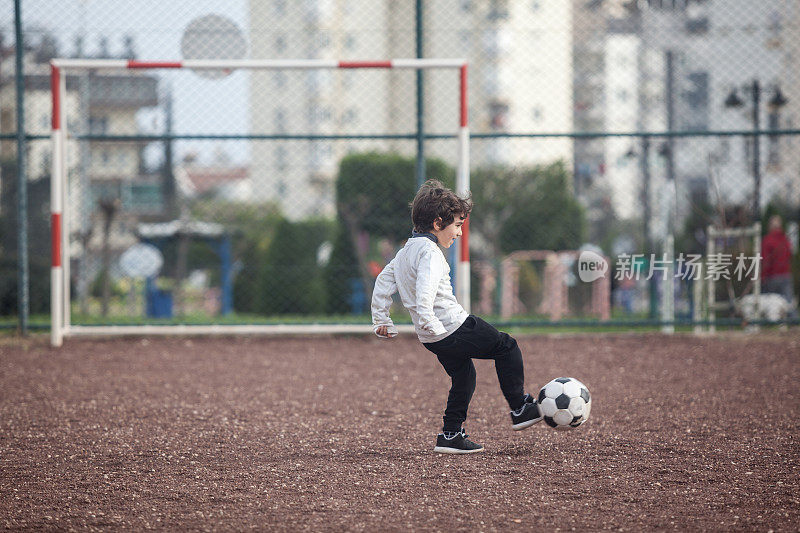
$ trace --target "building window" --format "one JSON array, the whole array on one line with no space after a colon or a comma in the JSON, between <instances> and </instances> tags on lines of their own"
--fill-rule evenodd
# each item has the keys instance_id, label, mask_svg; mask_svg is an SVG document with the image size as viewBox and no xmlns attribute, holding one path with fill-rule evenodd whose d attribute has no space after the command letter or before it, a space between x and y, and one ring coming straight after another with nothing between
<instances>
[{"instance_id":1,"label":"building window","mask_svg":"<svg viewBox=\"0 0 800 533\"><path fill-rule=\"evenodd\" d=\"M710 122L709 118L710 108L709 102L710 84L710 78L708 72L699 71L688 73L684 89L680 94L682 104L686 105L686 111L681 114L685 117L682 121L683 128L687 130L698 130L703 131L708 130Z\"/></svg>"},{"instance_id":2,"label":"building window","mask_svg":"<svg viewBox=\"0 0 800 533\"><path fill-rule=\"evenodd\" d=\"M331 107L327 106L322 108L319 111L319 117L320 121L325 122L329 122L332 116L332 112Z\"/></svg>"},{"instance_id":3,"label":"building window","mask_svg":"<svg viewBox=\"0 0 800 533\"><path fill-rule=\"evenodd\" d=\"M44 152L42 159L42 166L41 175L46 176L50 174L52 169L51 168L52 163L51 152Z\"/></svg>"},{"instance_id":4,"label":"building window","mask_svg":"<svg viewBox=\"0 0 800 533\"><path fill-rule=\"evenodd\" d=\"M728 138L723 138L719 144L719 149L716 156L719 163L727 163L730 159L730 142Z\"/></svg>"},{"instance_id":5,"label":"building window","mask_svg":"<svg viewBox=\"0 0 800 533\"><path fill-rule=\"evenodd\" d=\"M468 50L470 47L472 36L472 32L465 30L459 31L459 36L460 48L463 50Z\"/></svg>"},{"instance_id":6,"label":"building window","mask_svg":"<svg viewBox=\"0 0 800 533\"><path fill-rule=\"evenodd\" d=\"M285 148L281 146L276 148L275 152L276 166L279 171L285 171L287 168L287 153Z\"/></svg>"},{"instance_id":7,"label":"building window","mask_svg":"<svg viewBox=\"0 0 800 533\"><path fill-rule=\"evenodd\" d=\"M102 200L114 200L120 198L120 183L111 181L113 182L93 182L90 187L93 201L93 205L97 205L98 202Z\"/></svg>"},{"instance_id":8,"label":"building window","mask_svg":"<svg viewBox=\"0 0 800 533\"><path fill-rule=\"evenodd\" d=\"M491 128L494 130L502 130L506 129L507 125L508 114L509 108L508 104L500 101L496 101L489 104L490 122Z\"/></svg>"},{"instance_id":9,"label":"building window","mask_svg":"<svg viewBox=\"0 0 800 533\"><path fill-rule=\"evenodd\" d=\"M504 20L508 18L509 15L508 2L507 0L491 0L490 7L488 15L488 20L493 21Z\"/></svg>"},{"instance_id":10,"label":"building window","mask_svg":"<svg viewBox=\"0 0 800 533\"><path fill-rule=\"evenodd\" d=\"M305 80L306 90L313 92L323 92L327 91L331 88L333 80L331 70L311 70L306 73Z\"/></svg>"},{"instance_id":11,"label":"building window","mask_svg":"<svg viewBox=\"0 0 800 533\"><path fill-rule=\"evenodd\" d=\"M279 53L283 53L286 49L287 45L285 37L281 35L276 38L275 45L276 51Z\"/></svg>"},{"instance_id":12,"label":"building window","mask_svg":"<svg viewBox=\"0 0 800 533\"><path fill-rule=\"evenodd\" d=\"M357 108L349 107L343 114L341 120L342 124L349 124L353 123L357 121L358 113Z\"/></svg>"},{"instance_id":13,"label":"building window","mask_svg":"<svg viewBox=\"0 0 800 533\"><path fill-rule=\"evenodd\" d=\"M316 92L320 90L323 82L322 77L322 72L319 70L311 70L306 73L306 87L308 91Z\"/></svg>"},{"instance_id":14,"label":"building window","mask_svg":"<svg viewBox=\"0 0 800 533\"><path fill-rule=\"evenodd\" d=\"M103 117L89 116L89 132L92 134L106 134L108 130L108 121L107 117Z\"/></svg>"},{"instance_id":15,"label":"building window","mask_svg":"<svg viewBox=\"0 0 800 533\"><path fill-rule=\"evenodd\" d=\"M332 148L329 143L315 142L310 145L309 156L311 163L311 168L316 171L321 170L328 162L329 164L332 154Z\"/></svg>"},{"instance_id":16,"label":"building window","mask_svg":"<svg viewBox=\"0 0 800 533\"><path fill-rule=\"evenodd\" d=\"M275 110L275 128L278 133L286 133L286 113L284 109L280 108Z\"/></svg>"},{"instance_id":17,"label":"building window","mask_svg":"<svg viewBox=\"0 0 800 533\"><path fill-rule=\"evenodd\" d=\"M484 69L483 84L484 90L488 96L496 96L500 92L499 73L496 68L489 67L489 68Z\"/></svg>"},{"instance_id":18,"label":"building window","mask_svg":"<svg viewBox=\"0 0 800 533\"><path fill-rule=\"evenodd\" d=\"M698 18L690 19L686 21L686 30L688 34L693 35L702 35L708 33L709 29L709 21L708 17L702 17Z\"/></svg>"},{"instance_id":19,"label":"building window","mask_svg":"<svg viewBox=\"0 0 800 533\"><path fill-rule=\"evenodd\" d=\"M347 69L339 75L343 76L342 77L342 85L344 89L351 89L355 86L356 80L356 73L350 70L351 69Z\"/></svg>"},{"instance_id":20,"label":"building window","mask_svg":"<svg viewBox=\"0 0 800 533\"><path fill-rule=\"evenodd\" d=\"M331 45L331 37L328 31L322 30L324 31L320 31L316 40L320 50L323 50Z\"/></svg>"}]
</instances>

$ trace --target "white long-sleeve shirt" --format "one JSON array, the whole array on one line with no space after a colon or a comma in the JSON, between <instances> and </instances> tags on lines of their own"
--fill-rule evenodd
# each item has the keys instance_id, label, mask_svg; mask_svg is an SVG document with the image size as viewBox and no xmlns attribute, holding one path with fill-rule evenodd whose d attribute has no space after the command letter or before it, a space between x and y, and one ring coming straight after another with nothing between
<instances>
[{"instance_id":1,"label":"white long-sleeve shirt","mask_svg":"<svg viewBox=\"0 0 800 533\"><path fill-rule=\"evenodd\" d=\"M424 343L436 342L445 338L461 326L468 316L453 294L450 276L450 268L439 246L427 237L415 237L409 239L403 247L377 277L372 297L371 308L373 325L375 332L381 326L387 326L389 336L397 335L397 330L389 315L393 294L398 291L403 304L410 313L419 340Z\"/></svg>"}]
</instances>

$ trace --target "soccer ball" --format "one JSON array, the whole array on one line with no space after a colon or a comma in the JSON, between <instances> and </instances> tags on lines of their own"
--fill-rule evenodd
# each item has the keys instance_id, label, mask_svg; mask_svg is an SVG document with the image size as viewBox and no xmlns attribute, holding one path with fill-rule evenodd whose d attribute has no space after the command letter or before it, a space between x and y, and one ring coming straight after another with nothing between
<instances>
[{"instance_id":1,"label":"soccer ball","mask_svg":"<svg viewBox=\"0 0 800 533\"><path fill-rule=\"evenodd\" d=\"M562 377L553 380L546 384L540 391L537 400L546 423L554 428L564 430L578 427L589 418L591 407L591 397L587 387L575 378Z\"/></svg>"}]
</instances>

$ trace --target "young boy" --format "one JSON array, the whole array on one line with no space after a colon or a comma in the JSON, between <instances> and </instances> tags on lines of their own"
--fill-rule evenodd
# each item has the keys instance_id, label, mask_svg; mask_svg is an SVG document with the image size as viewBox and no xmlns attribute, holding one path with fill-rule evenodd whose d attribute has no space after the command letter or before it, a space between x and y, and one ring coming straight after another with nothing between
<instances>
[{"instance_id":1,"label":"young boy","mask_svg":"<svg viewBox=\"0 0 800 533\"><path fill-rule=\"evenodd\" d=\"M379 337L392 338L398 333L389 315L393 293L399 292L402 302L410 313L418 338L427 349L435 354L452 381L444 416L442 433L437 436L434 452L458 454L480 452L485 448L467 439L462 424L466 420L468 406L476 386L476 373L471 358L494 359L501 389L511 409L512 429L522 430L543 419L533 396L524 393L524 376L522 354L515 340L474 315L468 315L453 295L448 264L439 246L449 248L462 233L461 227L472 209L472 200L461 198L438 181L430 179L420 188L411 205L414 230L405 245L377 277L371 304L374 331Z\"/></svg>"}]
</instances>

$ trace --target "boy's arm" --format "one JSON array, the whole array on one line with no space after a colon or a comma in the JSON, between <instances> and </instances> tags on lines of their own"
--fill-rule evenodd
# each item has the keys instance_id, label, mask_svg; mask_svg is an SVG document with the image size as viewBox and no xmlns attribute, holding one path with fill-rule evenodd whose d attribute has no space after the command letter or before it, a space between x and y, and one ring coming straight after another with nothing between
<instances>
[{"instance_id":1,"label":"boy's arm","mask_svg":"<svg viewBox=\"0 0 800 533\"><path fill-rule=\"evenodd\" d=\"M433 335L440 335L446 333L446 329L441 322L435 315L433 310L435 297L441 280L444 274L444 268L439 259L430 251L426 251L421 255L417 268L416 291L416 309L420 322L420 327Z\"/></svg>"},{"instance_id":2,"label":"boy's arm","mask_svg":"<svg viewBox=\"0 0 800 533\"><path fill-rule=\"evenodd\" d=\"M397 290L394 274L394 266L392 261L385 267L376 279L371 302L371 308L373 328L374 332L380 337L391 338L397 335L398 331L388 313L392 303L392 296Z\"/></svg>"}]
</instances>

